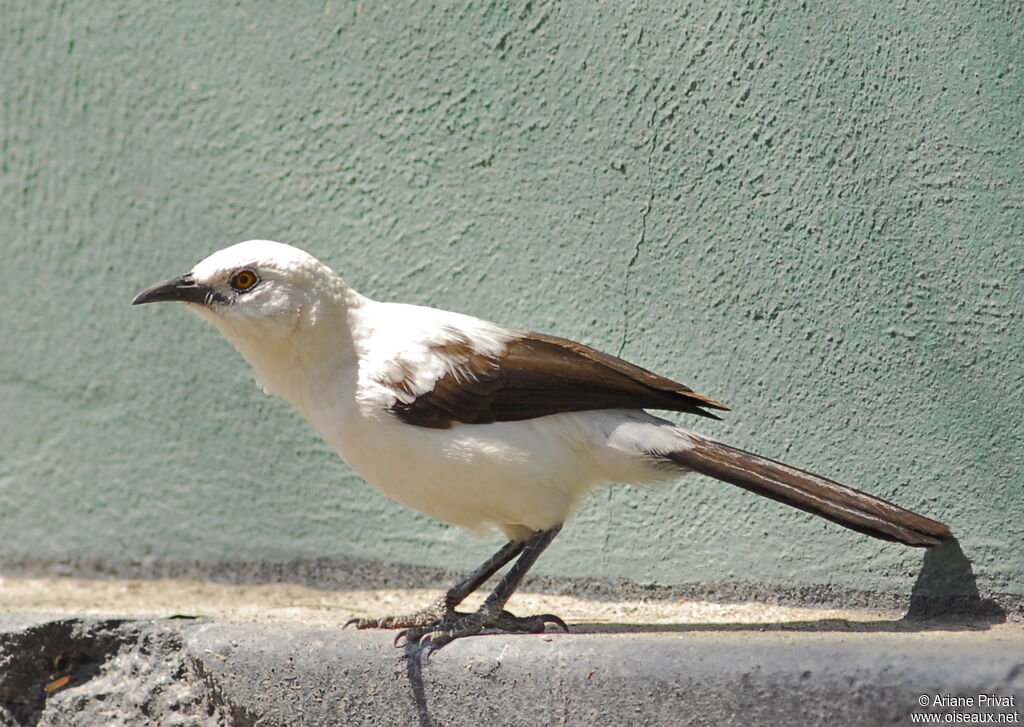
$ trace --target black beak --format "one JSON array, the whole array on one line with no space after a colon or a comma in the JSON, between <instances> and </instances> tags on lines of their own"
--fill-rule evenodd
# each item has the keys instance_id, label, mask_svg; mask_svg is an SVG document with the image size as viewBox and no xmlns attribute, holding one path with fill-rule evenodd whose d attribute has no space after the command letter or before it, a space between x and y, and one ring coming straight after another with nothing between
<instances>
[{"instance_id":1,"label":"black beak","mask_svg":"<svg viewBox=\"0 0 1024 727\"><path fill-rule=\"evenodd\" d=\"M208 305L213 302L224 302L223 296L207 286L196 283L190 273L164 281L142 291L133 299L132 304L137 305L146 303L166 301L174 301Z\"/></svg>"}]
</instances>

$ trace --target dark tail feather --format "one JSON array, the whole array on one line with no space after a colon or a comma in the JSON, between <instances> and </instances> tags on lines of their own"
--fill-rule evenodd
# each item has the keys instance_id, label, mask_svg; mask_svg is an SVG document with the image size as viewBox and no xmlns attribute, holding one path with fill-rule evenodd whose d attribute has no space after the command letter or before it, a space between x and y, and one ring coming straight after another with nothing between
<instances>
[{"instance_id":1,"label":"dark tail feather","mask_svg":"<svg viewBox=\"0 0 1024 727\"><path fill-rule=\"evenodd\" d=\"M878 538L917 547L933 546L952 536L950 529L945 525L868 494L812 473L754 454L716 442L693 436L693 447L664 455L679 465L828 519L853 530Z\"/></svg>"}]
</instances>

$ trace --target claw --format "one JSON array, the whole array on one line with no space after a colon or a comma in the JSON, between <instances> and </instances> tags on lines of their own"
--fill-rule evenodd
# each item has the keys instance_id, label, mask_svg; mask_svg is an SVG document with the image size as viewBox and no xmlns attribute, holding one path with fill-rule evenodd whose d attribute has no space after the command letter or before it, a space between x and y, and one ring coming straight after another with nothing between
<instances>
[{"instance_id":1,"label":"claw","mask_svg":"<svg viewBox=\"0 0 1024 727\"><path fill-rule=\"evenodd\" d=\"M553 624L562 629L564 633L569 633L569 628L565 622L559 617L553 614L543 614L536 617L544 624Z\"/></svg>"},{"instance_id":2,"label":"claw","mask_svg":"<svg viewBox=\"0 0 1024 727\"><path fill-rule=\"evenodd\" d=\"M437 634L440 632L428 632L421 636L418 641L418 648L423 649L429 647L433 647L437 641Z\"/></svg>"},{"instance_id":3,"label":"claw","mask_svg":"<svg viewBox=\"0 0 1024 727\"><path fill-rule=\"evenodd\" d=\"M444 631L431 631L420 637L418 644L421 654L421 658L429 658L431 654L452 641L455 637L450 632Z\"/></svg>"},{"instance_id":4,"label":"claw","mask_svg":"<svg viewBox=\"0 0 1024 727\"><path fill-rule=\"evenodd\" d=\"M393 646L397 648L401 639L407 636L408 629L403 629L397 633L393 641Z\"/></svg>"},{"instance_id":5,"label":"claw","mask_svg":"<svg viewBox=\"0 0 1024 727\"><path fill-rule=\"evenodd\" d=\"M342 626L343 630L347 628L351 625L356 624L358 629L358 623L362 620L359 618L351 618Z\"/></svg>"}]
</instances>

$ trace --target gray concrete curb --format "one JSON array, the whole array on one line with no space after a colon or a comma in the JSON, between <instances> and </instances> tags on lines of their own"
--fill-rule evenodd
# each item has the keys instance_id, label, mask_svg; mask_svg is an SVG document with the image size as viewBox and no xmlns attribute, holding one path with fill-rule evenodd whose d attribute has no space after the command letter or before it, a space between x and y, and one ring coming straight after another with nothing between
<instances>
[{"instance_id":1,"label":"gray concrete curb","mask_svg":"<svg viewBox=\"0 0 1024 727\"><path fill-rule=\"evenodd\" d=\"M759 630L649 631L532 636L490 635L456 642L423 661L413 647L393 648L391 633L309 629L301 626L227 624L202 620L50 619L40 615L0 615L0 724L5 725L392 725L588 725L911 724L911 713L938 715L939 722L961 721L969 712L1017 722L1024 693L1024 632L1017 630L876 632ZM977 698L981 693L1014 700L1013 706L934 706L935 695Z\"/></svg>"}]
</instances>

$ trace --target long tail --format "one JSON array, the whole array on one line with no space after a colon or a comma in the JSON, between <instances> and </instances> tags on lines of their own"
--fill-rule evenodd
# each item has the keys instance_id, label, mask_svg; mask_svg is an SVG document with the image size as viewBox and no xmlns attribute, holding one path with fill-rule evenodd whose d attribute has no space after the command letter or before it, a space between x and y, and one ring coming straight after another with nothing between
<instances>
[{"instance_id":1,"label":"long tail","mask_svg":"<svg viewBox=\"0 0 1024 727\"><path fill-rule=\"evenodd\" d=\"M887 501L806 471L714 441L692 435L693 446L663 455L679 465L828 519L850 529L878 538L917 547L931 547L952 536L949 526L902 508Z\"/></svg>"}]
</instances>

